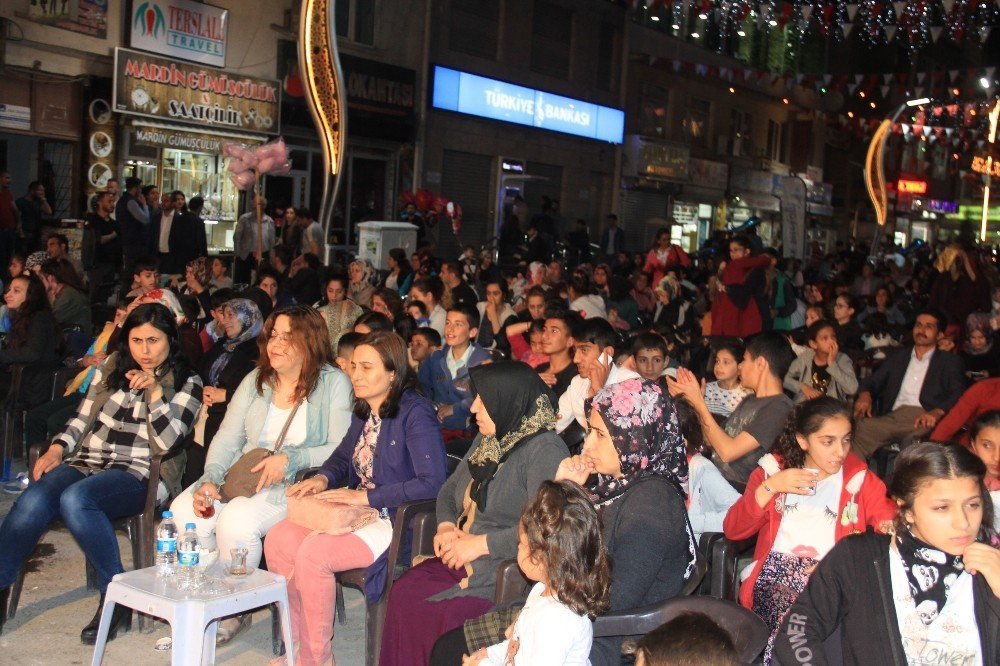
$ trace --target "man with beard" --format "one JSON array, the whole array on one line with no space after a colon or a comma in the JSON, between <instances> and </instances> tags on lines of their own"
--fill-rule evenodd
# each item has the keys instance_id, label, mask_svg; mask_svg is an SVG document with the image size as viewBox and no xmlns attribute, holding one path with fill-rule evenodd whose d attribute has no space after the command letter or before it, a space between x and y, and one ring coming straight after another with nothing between
<instances>
[{"instance_id":1,"label":"man with beard","mask_svg":"<svg viewBox=\"0 0 1000 666\"><path fill-rule=\"evenodd\" d=\"M860 382L859 393L854 406L854 414L858 421L854 436L853 452L866 458L892 440L902 440L903 447L926 436L959 399L965 388L964 363L960 357L936 348L946 325L944 315L935 310L925 309L918 314L913 329L913 345L904 347L886 360L873 374Z\"/></svg>"}]
</instances>

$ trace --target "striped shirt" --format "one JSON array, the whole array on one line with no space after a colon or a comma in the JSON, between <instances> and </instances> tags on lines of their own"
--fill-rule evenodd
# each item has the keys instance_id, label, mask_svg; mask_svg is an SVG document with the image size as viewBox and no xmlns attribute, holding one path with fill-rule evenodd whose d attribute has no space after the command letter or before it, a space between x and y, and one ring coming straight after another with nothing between
<instances>
[{"instance_id":1,"label":"striped shirt","mask_svg":"<svg viewBox=\"0 0 1000 666\"><path fill-rule=\"evenodd\" d=\"M53 441L66 447L68 464L87 473L113 468L126 471L142 480L148 479L151 455L164 454L185 438L193 426L202 402L202 382L196 374L192 374L178 391L173 391L172 382L164 382L162 397L146 405L146 392L134 393L128 389L112 391L95 420L89 434L84 435L95 397L99 391L108 390L103 386L105 366L100 367L86 395L75 414ZM152 447L149 438L151 433L153 438Z\"/></svg>"}]
</instances>

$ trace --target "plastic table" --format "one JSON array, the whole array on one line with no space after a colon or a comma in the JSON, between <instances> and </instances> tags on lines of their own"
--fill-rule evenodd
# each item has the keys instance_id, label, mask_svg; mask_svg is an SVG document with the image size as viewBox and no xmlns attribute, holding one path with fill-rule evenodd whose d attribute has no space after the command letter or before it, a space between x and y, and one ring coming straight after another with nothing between
<instances>
[{"instance_id":1,"label":"plastic table","mask_svg":"<svg viewBox=\"0 0 1000 666\"><path fill-rule=\"evenodd\" d=\"M170 623L172 630L172 666L190 666L196 664L214 664L217 624L218 619L273 603L279 606L283 635L289 664L295 664L295 659L285 577L257 568L246 576L236 577L226 575L224 567L221 563L208 567L206 576L222 579L233 591L215 594L179 590L172 580L157 578L155 566L115 575L107 589L92 662L92 666L99 666L102 660L115 604L122 604L134 610L161 618Z\"/></svg>"}]
</instances>

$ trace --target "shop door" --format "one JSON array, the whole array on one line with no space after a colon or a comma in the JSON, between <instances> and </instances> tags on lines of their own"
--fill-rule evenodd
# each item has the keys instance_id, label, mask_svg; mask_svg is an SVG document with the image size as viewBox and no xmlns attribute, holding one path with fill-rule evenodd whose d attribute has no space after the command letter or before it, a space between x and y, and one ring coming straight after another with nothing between
<instances>
[{"instance_id":1,"label":"shop door","mask_svg":"<svg viewBox=\"0 0 1000 666\"><path fill-rule=\"evenodd\" d=\"M441 195L461 205L463 213L459 237L455 235L451 225L446 219L428 232L436 246L435 255L449 258L458 256L460 245L470 244L478 248L489 240L493 234L493 220L490 212L492 195L491 182L494 157L460 151L445 150L444 155L444 167L442 171Z\"/></svg>"},{"instance_id":2,"label":"shop door","mask_svg":"<svg viewBox=\"0 0 1000 666\"><path fill-rule=\"evenodd\" d=\"M264 187L265 196L270 204L272 204L277 208L283 209L290 206L297 208L306 206L308 202L309 173L305 171L290 171L288 175L280 176L267 175Z\"/></svg>"},{"instance_id":3,"label":"shop door","mask_svg":"<svg viewBox=\"0 0 1000 666\"><path fill-rule=\"evenodd\" d=\"M386 187L388 167L386 159L356 156L351 159L349 198L350 219L352 231L360 222L389 220L386 209Z\"/></svg>"}]
</instances>

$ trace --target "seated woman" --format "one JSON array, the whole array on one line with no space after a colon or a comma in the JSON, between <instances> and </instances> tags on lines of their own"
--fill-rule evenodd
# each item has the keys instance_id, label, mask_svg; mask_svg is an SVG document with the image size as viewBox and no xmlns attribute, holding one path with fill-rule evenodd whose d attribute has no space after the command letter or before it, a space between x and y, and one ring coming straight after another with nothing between
<instances>
[{"instance_id":1,"label":"seated woman","mask_svg":"<svg viewBox=\"0 0 1000 666\"><path fill-rule=\"evenodd\" d=\"M405 314L405 305L403 299L394 289L380 288L373 294L371 307L374 312L382 314L394 322L400 315Z\"/></svg>"},{"instance_id":2,"label":"seated woman","mask_svg":"<svg viewBox=\"0 0 1000 666\"><path fill-rule=\"evenodd\" d=\"M180 286L179 295L191 295L197 299L199 306L199 310L196 321L207 324L211 316L211 294L208 261L206 257L198 257L186 264L183 285L176 283L175 287Z\"/></svg>"},{"instance_id":3,"label":"seated woman","mask_svg":"<svg viewBox=\"0 0 1000 666\"><path fill-rule=\"evenodd\" d=\"M696 553L694 537L687 520L682 485L687 483L687 463L685 446L673 402L665 390L656 383L636 378L605 386L593 397L589 432L581 455L563 460L556 473L555 481L570 480L584 485L601 514L604 540L612 562L610 613L622 612L677 596L694 569ZM519 612L516 607L494 611L469 622L438 640L431 658L431 664L460 663L461 653L470 653L503 639L503 633ZM626 636L595 638L590 653L590 663L596 666L618 665L621 661L621 645ZM421 663L415 658L409 663Z\"/></svg>"},{"instance_id":4,"label":"seated woman","mask_svg":"<svg viewBox=\"0 0 1000 666\"><path fill-rule=\"evenodd\" d=\"M732 506L723 523L726 537L736 541L758 536L751 571L741 585L739 602L763 618L771 632L764 658L764 664L773 664L773 645L776 633L790 605L805 586L813 569L828 553L837 541L868 527L888 531L897 509L887 498L884 483L867 468L863 461L850 453L853 425L849 406L833 398L823 396L798 404L789 417L784 430L774 445L773 452L762 457L749 479L743 497Z\"/></svg>"},{"instance_id":5,"label":"seated woman","mask_svg":"<svg viewBox=\"0 0 1000 666\"><path fill-rule=\"evenodd\" d=\"M972 313L966 318L965 340L959 355L965 360L966 375L973 380L979 380L987 378L1000 376L1000 345L996 345L996 336L991 326L989 313Z\"/></svg>"},{"instance_id":6,"label":"seated woman","mask_svg":"<svg viewBox=\"0 0 1000 666\"><path fill-rule=\"evenodd\" d=\"M343 438L350 421L351 389L346 375L334 367L324 320L313 308L294 306L275 311L265 321L258 343L260 352L257 370L246 376L232 397L218 431L210 443L203 476L174 500L171 505L177 524L195 523L200 541L209 550L216 548L226 554L239 543L248 549L248 566L259 566L264 534L287 515L286 486L299 470L323 464ZM253 495L222 500L220 489L230 468L244 454L259 447L274 450L281 437L281 451L267 457L252 470L262 474ZM223 644L249 625L250 614L220 621L217 641ZM204 516L208 505L216 508L212 516Z\"/></svg>"},{"instance_id":7,"label":"seated woman","mask_svg":"<svg viewBox=\"0 0 1000 666\"><path fill-rule=\"evenodd\" d=\"M351 331L357 318L362 315L363 311L361 307L347 298L348 278L342 274L333 274L325 279L324 290L326 298L326 303L318 308L326 323L333 356L336 357L338 342L344 333Z\"/></svg>"},{"instance_id":8,"label":"seated woman","mask_svg":"<svg viewBox=\"0 0 1000 666\"><path fill-rule=\"evenodd\" d=\"M480 302L476 305L480 315L480 324L475 342L480 347L487 349L497 349L509 355L510 344L506 337L505 330L507 326L517 323L518 319L516 314L507 302L507 282L500 276L498 279L488 279L484 286L485 300Z\"/></svg>"},{"instance_id":9,"label":"seated woman","mask_svg":"<svg viewBox=\"0 0 1000 666\"><path fill-rule=\"evenodd\" d=\"M44 286L35 275L24 275L13 278L3 296L9 319L6 339L0 351L0 391L6 392L11 382L11 375L6 367L10 364L56 364L58 357L56 352L57 342L57 325L50 309ZM22 376L20 401L31 408L45 401L40 383L32 381L31 376Z\"/></svg>"},{"instance_id":10,"label":"seated woman","mask_svg":"<svg viewBox=\"0 0 1000 666\"><path fill-rule=\"evenodd\" d=\"M438 529L434 541L435 557L406 572L392 587L385 622L380 661L382 666L425 664L437 637L492 608L497 574L503 561L516 557L518 542L517 527L521 511L543 481L552 478L561 460L569 456L565 443L554 431L556 421L551 393L531 367L517 362L499 362L470 369L470 382L477 396L472 407L480 431L466 456L441 489L437 502Z\"/></svg>"},{"instance_id":11,"label":"seated woman","mask_svg":"<svg viewBox=\"0 0 1000 666\"><path fill-rule=\"evenodd\" d=\"M416 391L415 376L408 366L405 343L394 333L378 332L370 334L353 352L350 373L355 396L353 417L346 435L316 475L290 487L285 493L290 497L312 495L332 501L378 508L381 518L355 532L342 535L321 534L311 535L311 530L286 519L275 526L267 535L265 546L269 570L287 577L297 664L307 666L331 663L336 574L350 569L366 568L366 594L370 603L377 603L387 575L392 575L392 566L385 558L392 536L391 519L400 503L436 497L447 475L444 445L432 405Z\"/></svg>"},{"instance_id":12,"label":"seated woman","mask_svg":"<svg viewBox=\"0 0 1000 666\"><path fill-rule=\"evenodd\" d=\"M414 274L405 249L401 248L393 248L389 250L386 262L390 270L383 283L384 288L396 290L397 294L402 298L408 295Z\"/></svg>"},{"instance_id":13,"label":"seated woman","mask_svg":"<svg viewBox=\"0 0 1000 666\"><path fill-rule=\"evenodd\" d=\"M348 298L361 307L370 308L372 304L372 298L376 291L374 283L378 276L370 261L363 259L358 259L350 264L349 269L350 282L348 288Z\"/></svg>"},{"instance_id":14,"label":"seated woman","mask_svg":"<svg viewBox=\"0 0 1000 666\"><path fill-rule=\"evenodd\" d=\"M244 378L254 370L259 354L258 337L262 329L263 320L256 304L247 299L234 298L221 306L221 330L225 333L203 357L200 364L200 374L205 384L203 392L203 406L193 432L193 445L188 448L184 483L189 486L203 475L207 452L225 416L230 399L236 392Z\"/></svg>"},{"instance_id":15,"label":"seated woman","mask_svg":"<svg viewBox=\"0 0 1000 666\"><path fill-rule=\"evenodd\" d=\"M816 568L803 592L796 598L776 635L775 652L781 664L798 664L806 653L813 663L828 663L829 637L839 633L839 662L846 665L951 663L956 664L996 664L1000 648L1000 555L991 523L993 508L983 483L987 471L984 463L963 447L925 441L904 449L897 459L889 493L900 508L893 534L863 533L841 540Z\"/></svg>"},{"instance_id":16,"label":"seated woman","mask_svg":"<svg viewBox=\"0 0 1000 666\"><path fill-rule=\"evenodd\" d=\"M217 257L212 258L210 266L210 276L208 286L211 294L220 289L231 289L233 285L233 280L228 274L229 267L227 262L221 257Z\"/></svg>"},{"instance_id":17,"label":"seated woman","mask_svg":"<svg viewBox=\"0 0 1000 666\"><path fill-rule=\"evenodd\" d=\"M95 616L82 631L81 640L88 645L95 641L106 589L113 576L124 571L111 520L140 513L144 508L151 456L164 454L187 436L201 403L202 385L181 351L176 321L164 305L148 304L136 308L125 320L117 350L97 372L77 412L31 470L36 481L23 492L0 528L0 626L7 614L6 603L11 584L53 519L61 518L97 572L101 597ZM120 604L113 613L108 640L130 625L131 611Z\"/></svg>"},{"instance_id":18,"label":"seated woman","mask_svg":"<svg viewBox=\"0 0 1000 666\"><path fill-rule=\"evenodd\" d=\"M84 345L90 339L92 328L91 308L86 290L72 264L66 259L50 259L39 268L39 276L46 289L53 315L58 323L64 327L78 327L84 340ZM74 350L75 354L84 350Z\"/></svg>"}]
</instances>

